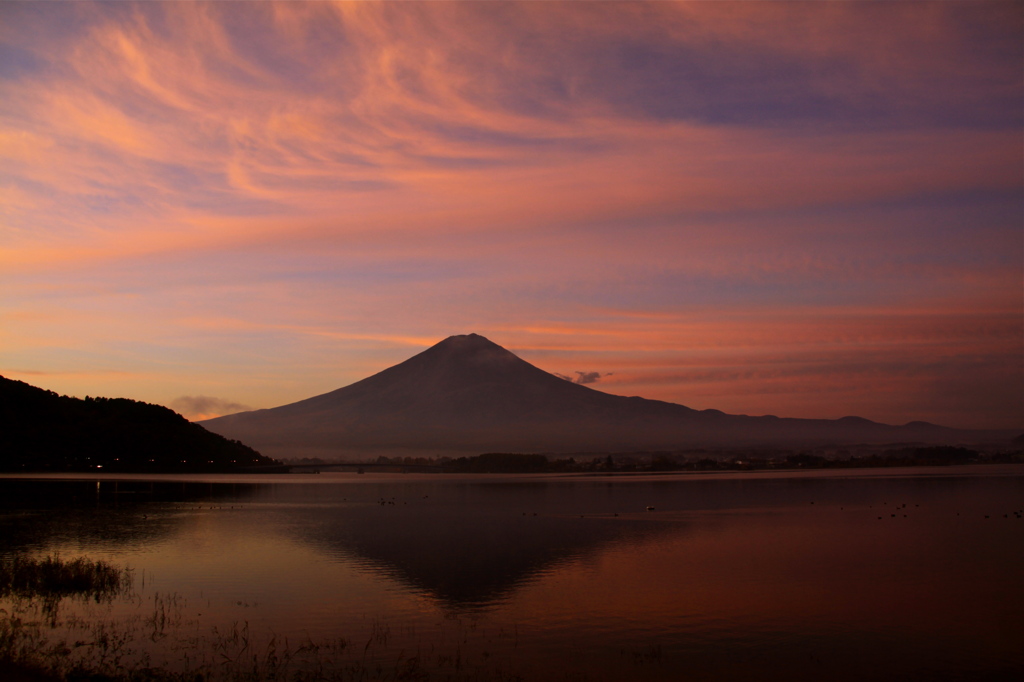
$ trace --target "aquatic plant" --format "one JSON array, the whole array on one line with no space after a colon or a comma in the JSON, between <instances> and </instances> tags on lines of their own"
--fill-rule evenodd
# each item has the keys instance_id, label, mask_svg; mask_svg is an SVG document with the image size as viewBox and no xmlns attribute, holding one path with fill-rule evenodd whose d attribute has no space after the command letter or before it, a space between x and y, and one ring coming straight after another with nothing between
<instances>
[{"instance_id":1,"label":"aquatic plant","mask_svg":"<svg viewBox=\"0 0 1024 682\"><path fill-rule=\"evenodd\" d=\"M100 560L94 561L81 557L71 560L64 560L58 555L37 559L19 555L0 557L0 599L11 596L23 599L40 599L44 612L53 615L61 599L72 596L90 598L98 602L130 591L133 579L132 570L119 568Z\"/></svg>"},{"instance_id":2,"label":"aquatic plant","mask_svg":"<svg viewBox=\"0 0 1024 682\"><path fill-rule=\"evenodd\" d=\"M393 635L397 626L376 619L358 643L342 637L293 641L272 632L254 632L247 621L232 623L230 627L206 626L190 614L186 598L176 593L155 592L147 597L135 592L132 570L84 558L65 560L58 556L37 559L21 556L0 557L0 677L9 673L24 679L71 682L335 682L387 680L449 680L453 682L512 682L523 679L513 661L494 652L518 647L518 631L483 632L474 620L464 621L455 615L455 642L420 640L412 645L395 643ZM118 617L109 608L116 598L131 604L132 616ZM62 615L57 606L66 598L79 599L81 607Z\"/></svg>"},{"instance_id":3,"label":"aquatic plant","mask_svg":"<svg viewBox=\"0 0 1024 682\"><path fill-rule=\"evenodd\" d=\"M458 643L422 642L408 649L391 641L392 625L375 619L365 641L353 642L343 637L315 640L307 637L297 642L271 632L253 632L247 621L233 623L230 627L203 627L199 621L186 616L187 600L177 593L156 593L145 599L134 593L119 593L136 604L136 614L125 619L97 613L93 610L40 622L40 594L7 601L0 610L0 676L10 670L26 679L71 682L97 681L112 682L333 682L389 680L449 680L453 682L512 682L523 679L508 661L495 660L486 650L477 656L464 649L471 635L489 648L503 640L512 641L513 633L477 634L475 623L459 623Z\"/></svg>"}]
</instances>

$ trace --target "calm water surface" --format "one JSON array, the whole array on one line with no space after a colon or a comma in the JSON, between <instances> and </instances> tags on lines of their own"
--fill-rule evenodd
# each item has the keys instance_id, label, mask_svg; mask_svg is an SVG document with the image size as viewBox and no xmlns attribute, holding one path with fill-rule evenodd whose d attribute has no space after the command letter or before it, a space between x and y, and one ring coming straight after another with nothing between
<instances>
[{"instance_id":1,"label":"calm water surface","mask_svg":"<svg viewBox=\"0 0 1024 682\"><path fill-rule=\"evenodd\" d=\"M614 477L328 473L290 476L0 478L0 552L104 559L135 570L135 594L108 604L62 603L62 625L43 634L66 641L75 655L96 657L96 623L121 635L120 663L209 670L277 652L291 651L295 670L359 664L394 675L410 667L432 679L618 680L703 680L707 679L852 680L1018 679L1024 668L1024 466L973 467L863 471Z\"/></svg>"}]
</instances>

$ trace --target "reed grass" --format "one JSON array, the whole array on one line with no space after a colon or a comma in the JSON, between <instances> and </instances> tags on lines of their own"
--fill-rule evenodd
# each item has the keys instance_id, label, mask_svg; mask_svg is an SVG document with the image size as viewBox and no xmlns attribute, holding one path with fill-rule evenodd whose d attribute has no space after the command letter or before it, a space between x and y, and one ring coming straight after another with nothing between
<instances>
[{"instance_id":1,"label":"reed grass","mask_svg":"<svg viewBox=\"0 0 1024 682\"><path fill-rule=\"evenodd\" d=\"M0 597L14 596L26 598L60 599L72 595L91 597L98 601L130 590L132 583L132 569L121 569L103 561L94 561L81 557L71 560L64 560L58 556L48 556L41 560L16 555L9 557L0 557Z\"/></svg>"},{"instance_id":2,"label":"reed grass","mask_svg":"<svg viewBox=\"0 0 1024 682\"><path fill-rule=\"evenodd\" d=\"M0 675L13 670L21 679L54 682L364 682L391 680L444 680L452 682L514 682L523 678L484 653L476 656L463 649L472 627L460 633L455 647L424 644L409 650L392 642L392 627L386 622L374 621L365 641L341 638L293 640L270 632L252 632L248 622L235 622L229 627L205 627L189 616L187 600L176 593L156 593L144 598L131 590L131 573L99 562L67 561L49 557L41 561L8 561L4 568L4 599L0 604ZM114 617L106 606L95 607L60 617L58 610L49 605L56 599L87 596L90 603L97 594L101 599L117 595L135 604L135 614L127 618Z\"/></svg>"}]
</instances>

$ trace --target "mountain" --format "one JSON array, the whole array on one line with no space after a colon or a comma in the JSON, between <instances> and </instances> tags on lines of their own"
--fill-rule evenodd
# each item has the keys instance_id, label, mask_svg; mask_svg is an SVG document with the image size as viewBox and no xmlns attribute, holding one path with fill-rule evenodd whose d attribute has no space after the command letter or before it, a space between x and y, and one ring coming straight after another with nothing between
<instances>
[{"instance_id":1,"label":"mountain","mask_svg":"<svg viewBox=\"0 0 1024 682\"><path fill-rule=\"evenodd\" d=\"M0 471L59 471L184 472L238 471L242 468L280 464L245 445L209 431L165 407L126 399L88 398L84 400L60 395L25 383L0 377Z\"/></svg>"},{"instance_id":2,"label":"mountain","mask_svg":"<svg viewBox=\"0 0 1024 682\"><path fill-rule=\"evenodd\" d=\"M854 417L831 420L791 419L729 415L716 410L698 411L678 404L609 394L559 378L532 365L482 336L471 334L450 337L406 361L344 388L277 408L240 413L201 422L211 431L242 440L278 457L322 457L328 459L350 459L386 455L456 455L498 451L559 453L689 449L697 447L804 447L837 444L913 442L943 444L1010 438L1017 433L961 431L919 422L896 427Z\"/></svg>"}]
</instances>

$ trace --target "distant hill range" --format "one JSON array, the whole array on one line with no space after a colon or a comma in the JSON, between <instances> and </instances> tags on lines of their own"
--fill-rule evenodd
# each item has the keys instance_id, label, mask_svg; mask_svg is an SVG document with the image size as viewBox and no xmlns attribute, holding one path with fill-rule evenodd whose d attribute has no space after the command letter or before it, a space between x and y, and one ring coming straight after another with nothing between
<instances>
[{"instance_id":1,"label":"distant hill range","mask_svg":"<svg viewBox=\"0 0 1024 682\"><path fill-rule=\"evenodd\" d=\"M949 445L961 443L1006 442L1021 432L954 430L919 421L896 427L852 416L834 420L731 415L715 410L699 411L674 403L604 393L545 372L478 334L452 336L404 362L344 388L281 407L235 414L201 422L207 429L248 443L275 457L320 457L326 459L363 459L377 455L400 456L460 455L488 452L552 453L611 452L747 447L793 448L878 443L915 443Z\"/></svg>"},{"instance_id":2,"label":"distant hill range","mask_svg":"<svg viewBox=\"0 0 1024 682\"><path fill-rule=\"evenodd\" d=\"M170 472L232 472L254 467L264 468L280 464L249 447L209 431L165 407L126 399L91 398L81 399L64 396L21 382L0 377L0 471L81 471L165 473Z\"/></svg>"}]
</instances>

